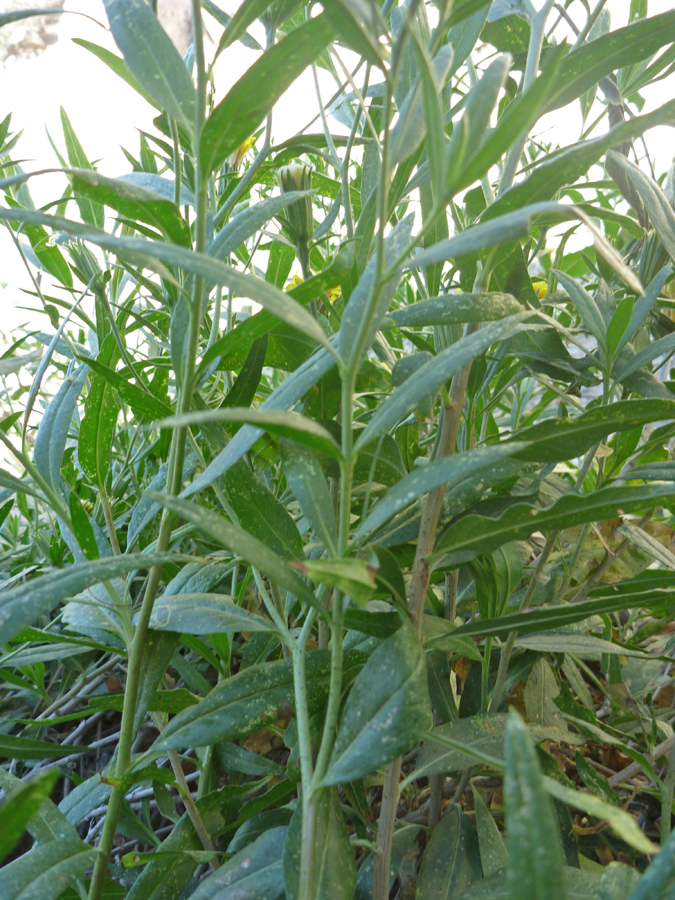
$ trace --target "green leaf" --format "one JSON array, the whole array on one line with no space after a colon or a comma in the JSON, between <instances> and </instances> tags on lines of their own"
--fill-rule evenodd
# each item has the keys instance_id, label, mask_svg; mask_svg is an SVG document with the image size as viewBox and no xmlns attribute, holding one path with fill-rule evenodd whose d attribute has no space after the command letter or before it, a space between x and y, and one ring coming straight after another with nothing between
<instances>
[{"instance_id":1,"label":"green leaf","mask_svg":"<svg viewBox=\"0 0 675 900\"><path fill-rule=\"evenodd\" d=\"M556 900L566 900L567 894L564 884L563 859L559 829L553 806L543 787L543 780L533 743L527 727L518 714L512 710L507 721L505 746L506 768L504 791L506 808L509 900L550 900L551 885L556 885Z\"/></svg>"},{"instance_id":2,"label":"green leaf","mask_svg":"<svg viewBox=\"0 0 675 900\"><path fill-rule=\"evenodd\" d=\"M346 703L323 784L330 785L352 781L366 775L412 747L429 727L431 718L424 653L412 626L404 624L398 631L375 650L354 683Z\"/></svg>"},{"instance_id":3,"label":"green leaf","mask_svg":"<svg viewBox=\"0 0 675 900\"><path fill-rule=\"evenodd\" d=\"M54 491L60 492L61 464L77 401L87 375L86 367L82 366L64 381L42 416L33 448L33 461L39 473Z\"/></svg>"},{"instance_id":4,"label":"green leaf","mask_svg":"<svg viewBox=\"0 0 675 900\"><path fill-rule=\"evenodd\" d=\"M519 637L516 642L518 646L543 652L563 652L572 654L583 659L600 659L603 654L626 656L645 659L648 655L641 651L631 650L622 645L603 640L595 635L553 632L555 633L540 633Z\"/></svg>"},{"instance_id":5,"label":"green leaf","mask_svg":"<svg viewBox=\"0 0 675 900\"><path fill-rule=\"evenodd\" d=\"M117 391L122 400L128 404L139 420L148 419L154 420L172 414L171 407L153 394L149 388L145 390L120 373L115 371L102 363L99 359L82 356L78 356L94 373L102 378Z\"/></svg>"},{"instance_id":6,"label":"green leaf","mask_svg":"<svg viewBox=\"0 0 675 900\"><path fill-rule=\"evenodd\" d=\"M401 510L406 508L420 496L437 487L444 484L449 488L507 458L517 451L509 449L516 444L503 444L489 446L443 458L437 459L421 467L415 469L392 487L372 509L357 530L357 535L364 534L380 525Z\"/></svg>"},{"instance_id":7,"label":"green leaf","mask_svg":"<svg viewBox=\"0 0 675 900\"><path fill-rule=\"evenodd\" d=\"M60 113L68 157L71 166L84 170L92 170L92 166L85 154L65 110L61 107ZM93 204L84 196L80 196L76 194L75 198L83 221L88 222L100 228L104 228L104 212L97 205Z\"/></svg>"},{"instance_id":8,"label":"green leaf","mask_svg":"<svg viewBox=\"0 0 675 900\"><path fill-rule=\"evenodd\" d=\"M117 56L109 50L91 42L80 38L72 38L73 43L77 44L90 52L103 63L122 80L130 86L152 106L161 112L162 108L161 104L152 97L130 72L129 68L122 58Z\"/></svg>"},{"instance_id":9,"label":"green leaf","mask_svg":"<svg viewBox=\"0 0 675 900\"><path fill-rule=\"evenodd\" d=\"M311 195L312 191L290 191L280 196L267 198L242 210L232 217L215 235L207 247L207 253L212 256L223 257L233 252L247 239L262 229L267 222L290 204ZM295 255L293 248L274 240L270 253L274 254L281 253L286 260L286 253L290 253L291 261L288 266L289 272ZM282 289L288 273L278 279L271 278L269 269L265 279Z\"/></svg>"},{"instance_id":10,"label":"green leaf","mask_svg":"<svg viewBox=\"0 0 675 900\"><path fill-rule=\"evenodd\" d=\"M605 320L594 298L574 279L565 273L553 268L553 273L566 291L580 315L582 323L586 329L596 340L604 355L607 353L607 343L606 339L607 327Z\"/></svg>"},{"instance_id":11,"label":"green leaf","mask_svg":"<svg viewBox=\"0 0 675 900\"><path fill-rule=\"evenodd\" d=\"M184 892L192 877L201 857L194 858L203 851L203 846L187 814L184 814L158 849L159 858L149 863L133 884L127 895L127 900L172 900ZM236 819L236 809L240 801L236 793L242 789L227 786L220 791L215 791L197 800L196 805L206 831L213 839Z\"/></svg>"},{"instance_id":12,"label":"green leaf","mask_svg":"<svg viewBox=\"0 0 675 900\"><path fill-rule=\"evenodd\" d=\"M488 321L498 320L523 311L523 305L510 294L494 292L473 294L454 294L435 297L405 306L390 313L382 324L382 329L406 327L461 324L471 322L482 323Z\"/></svg>"},{"instance_id":13,"label":"green leaf","mask_svg":"<svg viewBox=\"0 0 675 900\"><path fill-rule=\"evenodd\" d=\"M427 123L430 119L427 99L430 93L435 100L438 110L427 143L428 149L434 148L436 152L430 155L430 161L435 175L440 179L443 174L444 135L442 128L442 113L438 97L442 90L450 71L453 57L453 47L448 44L441 47L432 61L427 58L426 51L416 41L415 46L419 69L424 74L416 80L400 107L396 122L391 131L390 138L390 150L392 166L402 162L414 153L424 141L428 128Z\"/></svg>"},{"instance_id":14,"label":"green leaf","mask_svg":"<svg viewBox=\"0 0 675 900\"><path fill-rule=\"evenodd\" d=\"M254 841L232 856L220 869L201 881L195 892L190 895L195 900L242 900L246 897L254 897L258 900L277 900L283 896L284 888L282 857L287 831L287 827L275 827L263 833Z\"/></svg>"},{"instance_id":15,"label":"green leaf","mask_svg":"<svg viewBox=\"0 0 675 900\"><path fill-rule=\"evenodd\" d=\"M121 178L110 178L90 170L73 168L66 172L71 179L76 197L85 196L95 202L93 208L98 209L98 204L106 205L128 219L143 222L157 228L171 241L184 247L189 247L191 242L190 229L174 202L162 195L129 179ZM92 223L102 227L103 221Z\"/></svg>"},{"instance_id":16,"label":"green leaf","mask_svg":"<svg viewBox=\"0 0 675 900\"><path fill-rule=\"evenodd\" d=\"M580 456L609 434L625 431L663 419L675 418L675 400L646 399L642 398L618 401L607 406L595 407L573 418L550 418L530 427L518 431L513 439L528 442L528 446L517 452L516 457L527 461L556 462Z\"/></svg>"},{"instance_id":17,"label":"green leaf","mask_svg":"<svg viewBox=\"0 0 675 900\"><path fill-rule=\"evenodd\" d=\"M110 557L79 563L62 570L55 570L0 594L0 644L8 641L24 627L33 623L39 616L47 613L65 599L74 596L88 587L126 573L166 563L179 563L194 562L194 557L168 552L156 552Z\"/></svg>"},{"instance_id":18,"label":"green leaf","mask_svg":"<svg viewBox=\"0 0 675 900\"><path fill-rule=\"evenodd\" d=\"M271 620L255 613L248 612L233 602L231 598L223 594L197 593L162 595L155 603L150 621L150 628L157 630L199 635L207 635L215 633L252 632L258 631L271 632L276 630Z\"/></svg>"},{"instance_id":19,"label":"green leaf","mask_svg":"<svg viewBox=\"0 0 675 900\"><path fill-rule=\"evenodd\" d=\"M559 695L560 690L550 665L545 658L540 658L534 665L526 682L523 696L528 722L539 725L559 727L566 731L566 726L555 703L555 698Z\"/></svg>"},{"instance_id":20,"label":"green leaf","mask_svg":"<svg viewBox=\"0 0 675 900\"><path fill-rule=\"evenodd\" d=\"M195 411L186 414L165 419L159 423L160 427L168 427L173 428L213 422L239 422L248 423L287 440L292 440L339 461L341 457L340 447L330 432L314 420L295 412L270 410L260 408L240 407L221 408Z\"/></svg>"},{"instance_id":21,"label":"green leaf","mask_svg":"<svg viewBox=\"0 0 675 900\"><path fill-rule=\"evenodd\" d=\"M669 838L658 854L652 861L629 896L629 900L652 900L657 897L672 898L675 887L675 831L672 831Z\"/></svg>"},{"instance_id":22,"label":"green leaf","mask_svg":"<svg viewBox=\"0 0 675 900\"><path fill-rule=\"evenodd\" d=\"M380 34L385 30L378 10L374 7L367 6L364 0L328 0L325 6L326 14L337 38L349 48L365 59L372 65L382 69L385 51L383 45L379 41Z\"/></svg>"},{"instance_id":23,"label":"green leaf","mask_svg":"<svg viewBox=\"0 0 675 900\"><path fill-rule=\"evenodd\" d=\"M266 11L270 6L269 0L245 0L237 9L233 16L226 16L229 20L226 28L221 36L216 52L214 60L228 47L237 40L241 40L244 45L249 46L248 40L253 41L245 32L248 27ZM214 9L208 9L213 15L218 16ZM220 15L224 16L228 15L220 10ZM256 41L256 46L251 49L260 49ZM216 5L209 1L208 6Z\"/></svg>"},{"instance_id":24,"label":"green leaf","mask_svg":"<svg viewBox=\"0 0 675 900\"><path fill-rule=\"evenodd\" d=\"M39 809L34 812L27 824L27 830L35 840L44 845L51 841L60 840L78 839L77 832L60 811L54 802L49 799L44 799ZM10 800L22 792L25 787L24 782L4 769L0 767L0 785Z\"/></svg>"},{"instance_id":25,"label":"green leaf","mask_svg":"<svg viewBox=\"0 0 675 900\"><path fill-rule=\"evenodd\" d=\"M337 789L322 789L311 801L313 808L313 839L310 845L314 859L310 871L314 879L309 886L304 886L312 900L353 900L356 884L356 865ZM302 807L299 803L289 825L283 856L284 879L287 900L297 900L300 896L300 855L303 824Z\"/></svg>"},{"instance_id":26,"label":"green leaf","mask_svg":"<svg viewBox=\"0 0 675 900\"><path fill-rule=\"evenodd\" d=\"M111 448L119 412L119 404L109 383L100 374L92 374L91 385L85 403L85 414L81 423L78 444L78 459L87 476L95 483L103 485L111 466ZM114 335L109 334L104 340L98 355L101 364L113 370L120 356L120 350Z\"/></svg>"},{"instance_id":27,"label":"green leaf","mask_svg":"<svg viewBox=\"0 0 675 900\"><path fill-rule=\"evenodd\" d=\"M586 174L593 164L597 163L606 151L622 142L636 138L651 128L671 121L675 112L675 101L670 101L657 109L641 116L632 117L627 121L609 130L606 134L591 140L583 141L543 159L526 178L509 189L486 210L483 221L514 211L528 204L550 199L564 186L574 184ZM599 206L593 212L582 204L578 208L585 209L589 215L601 215ZM508 116L508 110L499 123Z\"/></svg>"},{"instance_id":28,"label":"green leaf","mask_svg":"<svg viewBox=\"0 0 675 900\"><path fill-rule=\"evenodd\" d=\"M564 803L575 807L601 820L607 820L612 828L619 837L641 853L653 854L657 849L651 840L641 830L636 820L627 812L594 795L569 788L554 779L544 776L542 782L545 789L549 794ZM507 818L510 828L510 822Z\"/></svg>"},{"instance_id":29,"label":"green leaf","mask_svg":"<svg viewBox=\"0 0 675 900\"><path fill-rule=\"evenodd\" d=\"M320 15L301 25L268 50L263 55L237 82L209 116L203 129L200 141L200 159L205 171L212 172L220 168L229 154L236 150L257 128L279 99L308 65L318 57L334 36L333 26L325 15Z\"/></svg>"},{"instance_id":30,"label":"green leaf","mask_svg":"<svg viewBox=\"0 0 675 900\"><path fill-rule=\"evenodd\" d=\"M276 410L287 409L301 399L307 391L314 386L319 379L335 365L335 357L325 350L320 350L291 374L270 396L259 409ZM192 494L205 488L222 475L243 456L263 433L259 428L250 425L246 425L240 429L232 440L183 493L184 496Z\"/></svg>"},{"instance_id":31,"label":"green leaf","mask_svg":"<svg viewBox=\"0 0 675 900\"><path fill-rule=\"evenodd\" d=\"M67 838L38 846L3 868L2 879L2 900L28 900L32 898L43 900L56 900L68 887L70 879L80 877L88 870L95 861L98 851L89 847L80 839Z\"/></svg>"},{"instance_id":32,"label":"green leaf","mask_svg":"<svg viewBox=\"0 0 675 900\"><path fill-rule=\"evenodd\" d=\"M566 900L600 900L597 892L601 879L598 873L565 866L562 873ZM504 874L500 873L489 878L485 878L467 889L461 900L512 900ZM549 890L548 899L553 900L552 896ZM559 900L557 893L554 900ZM620 900L624 900L623 896Z\"/></svg>"},{"instance_id":33,"label":"green leaf","mask_svg":"<svg viewBox=\"0 0 675 900\"><path fill-rule=\"evenodd\" d=\"M510 541L525 539L535 531L551 531L589 522L600 521L615 517L620 512L638 512L665 503L667 499L675 495L675 483L650 485L611 487L588 494L566 494L547 508L542 508L520 503L511 506L499 517L491 518L473 514L468 515L454 523L443 532L431 557L435 560L443 556L469 552L473 555L489 552Z\"/></svg>"},{"instance_id":34,"label":"green leaf","mask_svg":"<svg viewBox=\"0 0 675 900\"><path fill-rule=\"evenodd\" d=\"M473 793L477 833L480 850L480 856L483 873L485 878L489 878L506 868L508 857L503 837L479 790L473 787Z\"/></svg>"},{"instance_id":35,"label":"green leaf","mask_svg":"<svg viewBox=\"0 0 675 900\"><path fill-rule=\"evenodd\" d=\"M375 588L375 569L364 560L349 558L336 559L308 560L290 564L308 578L318 584L329 585L347 594L358 605L364 606L370 598Z\"/></svg>"},{"instance_id":36,"label":"green leaf","mask_svg":"<svg viewBox=\"0 0 675 900\"><path fill-rule=\"evenodd\" d=\"M243 670L233 677L222 682L201 702L182 711L171 720L153 746L153 752L162 753L169 749L204 746L222 741L231 741L255 731L269 722L279 719L279 706L294 702L292 659L262 663ZM307 682L311 713L321 708L327 693L330 668L330 655L325 651L315 651L307 655Z\"/></svg>"},{"instance_id":37,"label":"green leaf","mask_svg":"<svg viewBox=\"0 0 675 900\"><path fill-rule=\"evenodd\" d=\"M0 808L0 862L14 849L20 839L33 816L37 814L44 802L49 796L59 778L58 770L53 769L33 779L24 787L12 795Z\"/></svg>"},{"instance_id":38,"label":"green leaf","mask_svg":"<svg viewBox=\"0 0 675 900\"><path fill-rule=\"evenodd\" d=\"M173 244L133 237L116 237L59 216L50 216L35 210L15 209L4 209L0 207L0 220L46 224L70 234L76 235L116 254L142 254L143 265L154 266L163 275L165 268L161 263L178 266L191 273L202 276L213 284L221 284L232 289L237 295L251 298L267 309L278 318L325 346L332 348L318 322L287 293L281 291L257 276L246 274L207 255Z\"/></svg>"},{"instance_id":39,"label":"green leaf","mask_svg":"<svg viewBox=\"0 0 675 900\"><path fill-rule=\"evenodd\" d=\"M0 757L12 759L22 759L26 760L58 758L72 754L87 752L90 748L86 746L62 745L44 741L6 734L1 734L0 739Z\"/></svg>"},{"instance_id":40,"label":"green leaf","mask_svg":"<svg viewBox=\"0 0 675 900\"><path fill-rule=\"evenodd\" d=\"M65 11L60 7L47 7L43 8L22 9L11 12L7 12L0 14L0 28L15 21L30 17L39 16L60 15Z\"/></svg>"},{"instance_id":41,"label":"green leaf","mask_svg":"<svg viewBox=\"0 0 675 900\"><path fill-rule=\"evenodd\" d=\"M228 498L232 511L238 523L245 531L264 544L273 552L285 559L304 559L303 543L296 524L285 506L256 476L246 462L240 461L226 473L224 480Z\"/></svg>"},{"instance_id":42,"label":"green leaf","mask_svg":"<svg viewBox=\"0 0 675 900\"><path fill-rule=\"evenodd\" d=\"M92 523L84 507L74 491L71 491L68 498L69 511L74 532L81 550L85 558L90 559L95 559L99 558L99 550Z\"/></svg>"},{"instance_id":43,"label":"green leaf","mask_svg":"<svg viewBox=\"0 0 675 900\"><path fill-rule=\"evenodd\" d=\"M328 484L322 468L316 457L304 447L290 441L282 440L280 448L284 471L288 485L295 496L302 512L316 533L317 537L323 542L329 554L335 557L337 542L337 527L334 508Z\"/></svg>"},{"instance_id":44,"label":"green leaf","mask_svg":"<svg viewBox=\"0 0 675 900\"><path fill-rule=\"evenodd\" d=\"M675 350L675 338L671 333L659 339L651 341L646 347L627 360L623 365L617 366L617 370L615 377L616 382L623 383L633 374L656 359L663 356L668 358Z\"/></svg>"},{"instance_id":45,"label":"green leaf","mask_svg":"<svg viewBox=\"0 0 675 900\"><path fill-rule=\"evenodd\" d=\"M182 518L194 523L198 528L240 557L266 574L281 587L287 589L306 602L315 605L316 601L313 593L299 575L290 568L284 560L262 542L237 525L227 521L218 513L181 499L151 492L146 492L150 498L163 505Z\"/></svg>"},{"instance_id":46,"label":"green leaf","mask_svg":"<svg viewBox=\"0 0 675 900\"><path fill-rule=\"evenodd\" d=\"M505 714L488 714L473 716L439 726L428 737L421 749L416 762L414 777L420 778L439 773L458 772L473 766L481 759L489 763L493 758L502 766L506 718Z\"/></svg>"},{"instance_id":47,"label":"green leaf","mask_svg":"<svg viewBox=\"0 0 675 900\"><path fill-rule=\"evenodd\" d=\"M617 69L640 63L657 53L663 46L672 42L672 36L675 25L675 10L652 16L601 36L569 53L563 61L559 69L556 92L546 105L546 113L565 106Z\"/></svg>"},{"instance_id":48,"label":"green leaf","mask_svg":"<svg viewBox=\"0 0 675 900\"><path fill-rule=\"evenodd\" d=\"M159 108L175 119L191 133L195 124L195 90L185 63L148 4L141 0L103 0L113 36L132 74L149 94L153 97Z\"/></svg>"},{"instance_id":49,"label":"green leaf","mask_svg":"<svg viewBox=\"0 0 675 900\"><path fill-rule=\"evenodd\" d=\"M377 271L377 258L373 257L366 267L351 295L343 313L339 335L340 347L343 358L348 359L350 367L357 367L361 362L361 358L357 358L356 354L364 355L372 343L376 332L395 295L400 278L398 272L381 286L376 310L370 309L372 291ZM397 224L385 240L385 261L390 265L396 262L409 244L413 222L413 215L408 215ZM369 313L371 320L366 320Z\"/></svg>"},{"instance_id":50,"label":"green leaf","mask_svg":"<svg viewBox=\"0 0 675 900\"><path fill-rule=\"evenodd\" d=\"M420 896L427 900L455 900L472 884L480 879L482 873L480 852L476 833L458 804L454 804L448 814L443 817L434 830L424 853L419 873L417 888Z\"/></svg>"},{"instance_id":51,"label":"green leaf","mask_svg":"<svg viewBox=\"0 0 675 900\"><path fill-rule=\"evenodd\" d=\"M412 410L421 399L439 390L454 374L497 341L502 341L530 327L523 321L530 313L523 313L489 324L475 333L458 341L439 353L418 370L414 378L410 378L392 392L378 408L366 427L361 433L355 444L356 452L394 426Z\"/></svg>"}]
</instances>

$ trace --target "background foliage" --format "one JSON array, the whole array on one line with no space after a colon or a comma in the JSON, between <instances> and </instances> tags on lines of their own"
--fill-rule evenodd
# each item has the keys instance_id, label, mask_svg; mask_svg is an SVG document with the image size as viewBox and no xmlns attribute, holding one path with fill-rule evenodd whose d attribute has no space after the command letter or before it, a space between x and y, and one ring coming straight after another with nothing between
<instances>
[{"instance_id":1,"label":"background foliage","mask_svg":"<svg viewBox=\"0 0 675 900\"><path fill-rule=\"evenodd\" d=\"M675 118L675 101L643 113L643 90L674 71L675 12L649 17L646 0L632 0L628 26L614 27L604 4L506 2L372 3L332 0L308 8L292 0L246 0L230 18L216 2L194 0L192 46L183 61L144 0L104 0L119 55L87 47L158 109L153 131L126 153L130 171L117 179L96 170L63 111L63 133L52 137L64 191L37 210L20 162L9 116L0 124L0 218L26 262L30 295L52 328L19 335L0 359L6 467L0 473L0 678L2 682L0 843L2 900L31 897L345 900L388 897L635 900L675 896L672 636L675 404L667 364L675 348L670 300L675 246L672 176L651 171L641 135ZM275 145L271 117L276 101L309 65L330 72L337 87L312 130ZM260 50L258 59L223 96L211 63L239 41ZM581 111L581 134L562 146L547 144L539 120L568 109ZM202 14L218 44L206 58Z\"/></svg>"}]
</instances>

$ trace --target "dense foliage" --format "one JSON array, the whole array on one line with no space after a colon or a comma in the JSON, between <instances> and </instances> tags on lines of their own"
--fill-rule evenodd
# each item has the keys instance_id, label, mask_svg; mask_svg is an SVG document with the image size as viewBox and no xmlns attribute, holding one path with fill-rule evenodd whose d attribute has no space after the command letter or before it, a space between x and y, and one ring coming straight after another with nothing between
<instances>
[{"instance_id":1,"label":"dense foliage","mask_svg":"<svg viewBox=\"0 0 675 900\"><path fill-rule=\"evenodd\" d=\"M232 18L213 0L193 0L193 46L182 60L145 0L104 0L119 56L89 43L87 48L156 107L155 129L127 153L129 173L115 179L95 169L64 111L62 136L53 136L64 191L36 210L16 148L9 116L0 124L0 218L26 262L27 292L52 329L19 334L0 359L5 467L0 472L0 663L1 715L0 898L384 900L388 897L637 900L675 897L672 635L675 400L667 362L675 348L671 293L675 242L672 181L651 170L641 135L675 119L675 101L644 113L642 92L675 69L675 11L649 17L646 0L631 0L629 25L613 24L604 3L502 0L323 1L245 0ZM271 114L277 100L308 66L331 73L336 89L312 130L276 144ZM259 58L223 96L212 68L240 40ZM560 146L545 142L549 115L580 120L580 136ZM202 14L217 42L207 56Z\"/></svg>"}]
</instances>

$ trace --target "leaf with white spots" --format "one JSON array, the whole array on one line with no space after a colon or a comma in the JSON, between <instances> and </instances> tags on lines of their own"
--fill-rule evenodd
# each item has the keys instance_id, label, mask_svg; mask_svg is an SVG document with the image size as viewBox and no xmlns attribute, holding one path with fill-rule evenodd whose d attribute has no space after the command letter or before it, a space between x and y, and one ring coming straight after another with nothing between
<instances>
[{"instance_id":1,"label":"leaf with white spots","mask_svg":"<svg viewBox=\"0 0 675 900\"><path fill-rule=\"evenodd\" d=\"M357 678L346 703L329 766L323 781L326 785L352 781L367 774L408 750L418 742L430 725L431 717L424 652L411 625L405 624L373 653Z\"/></svg>"}]
</instances>

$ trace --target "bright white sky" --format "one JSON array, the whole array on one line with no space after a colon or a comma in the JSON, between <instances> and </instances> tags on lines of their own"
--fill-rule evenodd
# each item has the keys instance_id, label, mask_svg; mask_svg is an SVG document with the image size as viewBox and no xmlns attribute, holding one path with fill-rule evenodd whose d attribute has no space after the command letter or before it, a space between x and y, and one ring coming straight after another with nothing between
<instances>
[{"instance_id":1,"label":"bright white sky","mask_svg":"<svg viewBox=\"0 0 675 900\"><path fill-rule=\"evenodd\" d=\"M64 107L90 160L100 162L99 169L112 177L129 170L129 165L119 149L121 144L138 156L138 128L151 130L152 109L87 51L71 42L71 37L80 37L116 50L109 33L91 20L78 15L63 15L60 26L60 40L38 57L9 63L0 70L0 120L11 110L14 131L23 129L24 134L14 153L27 171L57 164L46 134L47 129L59 147L64 149L58 109ZM30 283L18 255L6 234L0 229L0 300L4 306L0 330L8 331L31 316L17 309L25 300L18 287ZM306 74L284 97L275 111L275 141L279 142L296 133L313 117L316 109L311 75ZM222 57L217 79L218 89L221 96L254 60L257 55L237 44ZM673 153L672 129L662 128L651 132L648 138L658 173L670 167ZM31 181L31 190L37 204L53 199L64 185L60 176L42 176ZM563 141L569 141L569 133L578 134L578 126L570 120L562 121L558 112L549 122L541 122L537 131L556 141L556 129L564 129ZM101 0L66 0L66 10L85 12L102 23L107 22ZM648 108L653 108L675 96L675 78L654 87L648 99ZM627 22L630 0L608 0L613 29ZM649 0L649 10L652 15L672 8L671 0ZM322 89L324 100L331 96L334 87L327 74ZM31 322L33 328L43 324Z\"/></svg>"}]
</instances>

